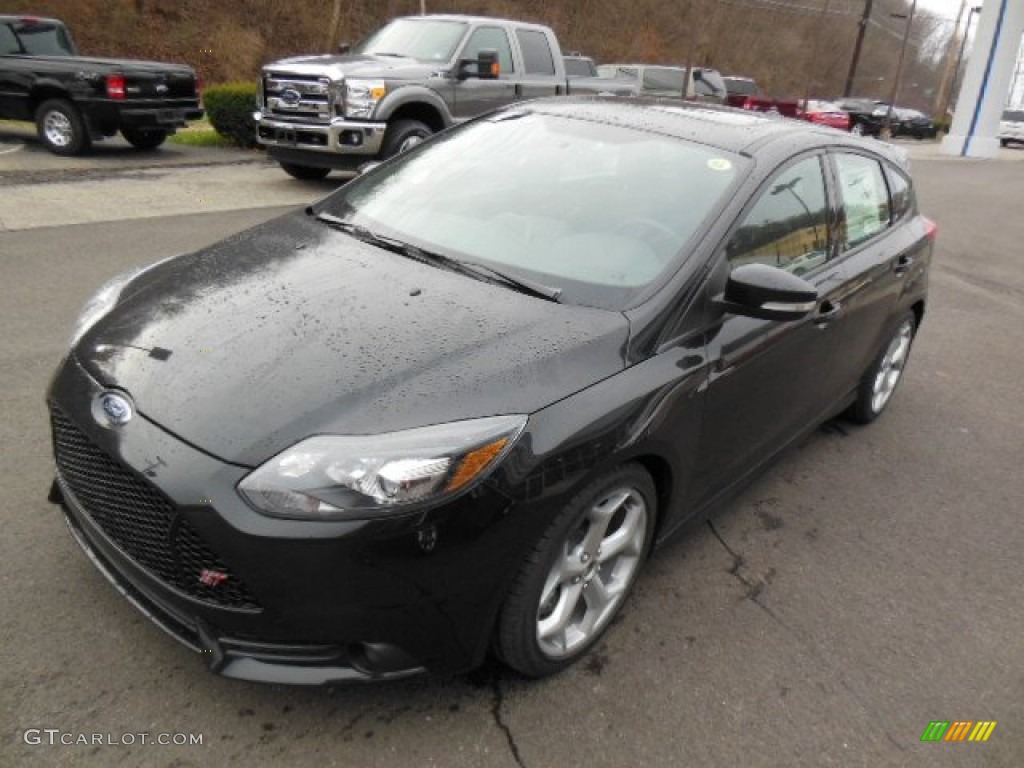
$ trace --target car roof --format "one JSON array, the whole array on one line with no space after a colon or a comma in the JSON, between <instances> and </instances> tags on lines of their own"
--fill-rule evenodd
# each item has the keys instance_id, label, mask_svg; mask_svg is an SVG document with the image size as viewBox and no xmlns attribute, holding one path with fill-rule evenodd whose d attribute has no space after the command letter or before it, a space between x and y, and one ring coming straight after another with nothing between
<instances>
[{"instance_id":1,"label":"car roof","mask_svg":"<svg viewBox=\"0 0 1024 768\"><path fill-rule=\"evenodd\" d=\"M851 136L805 121L772 116L729 107L671 99L629 98L610 96L577 96L534 100L505 108L511 110L529 107L532 111L653 132L699 143L740 154L750 155L773 142L805 144L807 148L826 146L843 146L869 150L904 168L906 164L904 153L882 142Z\"/></svg>"}]
</instances>

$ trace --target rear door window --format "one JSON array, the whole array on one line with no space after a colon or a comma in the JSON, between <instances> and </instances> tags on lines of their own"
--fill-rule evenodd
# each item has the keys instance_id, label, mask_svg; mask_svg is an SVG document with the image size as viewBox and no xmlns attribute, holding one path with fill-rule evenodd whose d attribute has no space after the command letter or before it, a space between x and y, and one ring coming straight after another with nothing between
<instances>
[{"instance_id":1,"label":"rear door window","mask_svg":"<svg viewBox=\"0 0 1024 768\"><path fill-rule=\"evenodd\" d=\"M525 73L530 74L555 75L555 66L550 47L546 37L541 31L518 29L516 33L523 56Z\"/></svg>"},{"instance_id":2,"label":"rear door window","mask_svg":"<svg viewBox=\"0 0 1024 768\"><path fill-rule=\"evenodd\" d=\"M876 236L888 227L891 219L887 185L879 162L866 156L840 152L835 157L841 201L844 214L844 225L842 229L842 245L844 250L852 249Z\"/></svg>"}]
</instances>

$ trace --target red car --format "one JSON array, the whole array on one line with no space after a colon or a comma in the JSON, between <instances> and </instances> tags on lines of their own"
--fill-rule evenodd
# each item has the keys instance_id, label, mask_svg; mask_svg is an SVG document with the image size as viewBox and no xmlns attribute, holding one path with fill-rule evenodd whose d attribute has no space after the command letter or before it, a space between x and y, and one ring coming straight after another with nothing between
<instances>
[{"instance_id":1,"label":"red car","mask_svg":"<svg viewBox=\"0 0 1024 768\"><path fill-rule=\"evenodd\" d=\"M806 109L801 110L802 117L811 122L835 128L844 131L850 131L850 115L836 104L831 102L815 100L810 100Z\"/></svg>"}]
</instances>

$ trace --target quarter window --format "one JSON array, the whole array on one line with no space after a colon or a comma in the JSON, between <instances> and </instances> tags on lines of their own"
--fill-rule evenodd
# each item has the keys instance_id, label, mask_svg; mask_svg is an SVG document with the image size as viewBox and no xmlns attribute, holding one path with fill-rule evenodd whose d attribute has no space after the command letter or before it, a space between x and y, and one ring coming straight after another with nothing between
<instances>
[{"instance_id":1,"label":"quarter window","mask_svg":"<svg viewBox=\"0 0 1024 768\"><path fill-rule=\"evenodd\" d=\"M915 210L915 200L912 187L908 179L900 172L890 167L887 171L892 207L892 216L893 222L899 221Z\"/></svg>"},{"instance_id":2,"label":"quarter window","mask_svg":"<svg viewBox=\"0 0 1024 768\"><path fill-rule=\"evenodd\" d=\"M501 74L514 72L514 68L510 45L506 32L502 28L485 27L474 30L462 54L462 60L476 60L481 50L497 50Z\"/></svg>"},{"instance_id":3,"label":"quarter window","mask_svg":"<svg viewBox=\"0 0 1024 768\"><path fill-rule=\"evenodd\" d=\"M888 192L880 164L876 161L865 156L850 154L838 154L836 160L841 198L844 214L844 223L842 241L844 249L851 249L869 240L887 228L890 221L890 214Z\"/></svg>"},{"instance_id":4,"label":"quarter window","mask_svg":"<svg viewBox=\"0 0 1024 768\"><path fill-rule=\"evenodd\" d=\"M537 31L519 29L516 33L523 56L525 73L532 74L555 75L555 70L554 62L546 36L542 33Z\"/></svg>"},{"instance_id":5,"label":"quarter window","mask_svg":"<svg viewBox=\"0 0 1024 768\"><path fill-rule=\"evenodd\" d=\"M761 263L782 268L798 275L808 272L826 261L828 257L828 225L826 188L819 157L812 157L796 163L771 181L728 244L727 255L733 266L751 263Z\"/></svg>"}]
</instances>

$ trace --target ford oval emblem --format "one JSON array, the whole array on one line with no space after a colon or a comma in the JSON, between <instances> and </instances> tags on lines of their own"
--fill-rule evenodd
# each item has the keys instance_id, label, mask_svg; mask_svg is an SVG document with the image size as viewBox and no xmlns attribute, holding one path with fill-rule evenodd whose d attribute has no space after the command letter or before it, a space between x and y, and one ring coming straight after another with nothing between
<instances>
[{"instance_id":1,"label":"ford oval emblem","mask_svg":"<svg viewBox=\"0 0 1024 768\"><path fill-rule=\"evenodd\" d=\"M131 420L134 414L134 408L132 402L125 394L113 391L107 391L101 393L95 398L92 411L95 419L102 426L111 428L123 426Z\"/></svg>"},{"instance_id":2,"label":"ford oval emblem","mask_svg":"<svg viewBox=\"0 0 1024 768\"><path fill-rule=\"evenodd\" d=\"M301 101L302 97L298 90L289 88L282 91L280 95L280 100L285 104L291 106L297 106Z\"/></svg>"}]
</instances>

